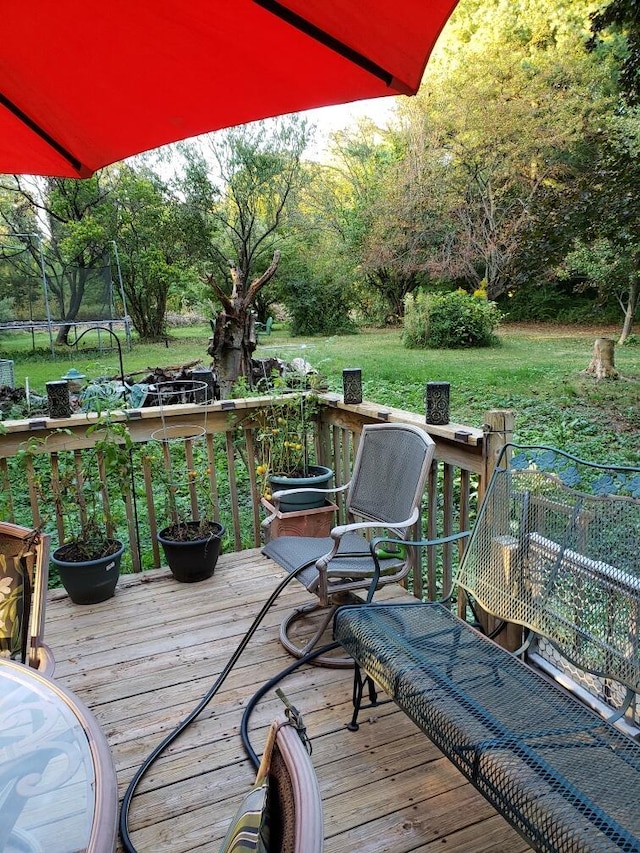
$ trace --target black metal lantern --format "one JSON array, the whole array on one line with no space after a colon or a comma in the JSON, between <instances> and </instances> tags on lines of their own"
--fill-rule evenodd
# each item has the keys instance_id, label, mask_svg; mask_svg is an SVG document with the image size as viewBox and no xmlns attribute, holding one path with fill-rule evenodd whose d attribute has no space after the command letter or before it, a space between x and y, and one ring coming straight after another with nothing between
<instances>
[{"instance_id":1,"label":"black metal lantern","mask_svg":"<svg viewBox=\"0 0 640 853\"><path fill-rule=\"evenodd\" d=\"M192 371L192 379L197 383L198 387L195 394L195 403L209 403L213 402L215 398L214 391L214 376L211 368L194 368ZM199 383L203 383L201 388Z\"/></svg>"},{"instance_id":2,"label":"black metal lantern","mask_svg":"<svg viewBox=\"0 0 640 853\"><path fill-rule=\"evenodd\" d=\"M444 425L449 424L450 383L432 381L426 383L426 422L430 424L439 425Z\"/></svg>"},{"instance_id":3,"label":"black metal lantern","mask_svg":"<svg viewBox=\"0 0 640 853\"><path fill-rule=\"evenodd\" d=\"M71 416L71 411L69 391L69 386L66 380L46 382L46 386L49 417L54 418L67 418Z\"/></svg>"},{"instance_id":4,"label":"black metal lantern","mask_svg":"<svg viewBox=\"0 0 640 853\"><path fill-rule=\"evenodd\" d=\"M343 392L344 402L348 404L358 404L362 402L362 374L361 369L343 369Z\"/></svg>"}]
</instances>

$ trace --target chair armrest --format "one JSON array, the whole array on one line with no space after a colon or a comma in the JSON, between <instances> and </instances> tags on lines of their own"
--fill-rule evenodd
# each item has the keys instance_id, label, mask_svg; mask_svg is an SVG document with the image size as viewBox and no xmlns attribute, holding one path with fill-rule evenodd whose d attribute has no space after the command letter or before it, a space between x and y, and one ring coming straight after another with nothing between
<instances>
[{"instance_id":1,"label":"chair armrest","mask_svg":"<svg viewBox=\"0 0 640 853\"><path fill-rule=\"evenodd\" d=\"M321 557L316 561L315 566L320 574L326 574L330 561L335 558L340 556L338 553L340 542L343 536L348 533L374 529L380 530L381 528L398 529L402 529L410 527L416 522L419 516L419 512L417 507L408 519L397 522L387 522L383 524L379 521L375 522L355 522L343 525L336 526L330 531L330 535L334 542L331 551ZM364 551L360 554L345 554L345 557L364 556L369 556L368 551ZM374 555L374 562L377 558ZM381 538L388 539L385 537L377 537ZM379 567L378 563L375 564Z\"/></svg>"},{"instance_id":2,"label":"chair armrest","mask_svg":"<svg viewBox=\"0 0 640 853\"><path fill-rule=\"evenodd\" d=\"M272 495L272 503L277 509L281 497L301 493L313 493L336 494L349 488L350 483L339 487L334 487L326 489L313 488L309 487L290 489L276 491Z\"/></svg>"},{"instance_id":3,"label":"chair armrest","mask_svg":"<svg viewBox=\"0 0 640 853\"><path fill-rule=\"evenodd\" d=\"M369 529L376 529L387 528L392 530L405 529L412 526L417 520L419 515L417 508L408 519L396 522L385 522L384 524L380 522L355 522L343 525L339 525L333 528L330 535L334 538L339 539L346 533ZM396 541L402 542L405 540L396 540L386 537L375 537L378 539L390 542Z\"/></svg>"},{"instance_id":4,"label":"chair armrest","mask_svg":"<svg viewBox=\"0 0 640 853\"><path fill-rule=\"evenodd\" d=\"M443 537L432 539L410 540L380 536L373 539L370 544L370 550L375 566L366 601L369 603L372 601L381 573L381 568L379 563L378 546L391 544L403 547L424 547L440 545L456 542L469 537L472 531L463 531L458 533Z\"/></svg>"}]
</instances>

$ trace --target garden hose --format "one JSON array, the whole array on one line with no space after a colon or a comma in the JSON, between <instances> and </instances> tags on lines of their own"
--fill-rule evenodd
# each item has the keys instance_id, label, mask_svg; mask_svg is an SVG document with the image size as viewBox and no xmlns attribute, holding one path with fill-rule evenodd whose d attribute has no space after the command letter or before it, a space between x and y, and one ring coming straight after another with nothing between
<instances>
[{"instance_id":1,"label":"garden hose","mask_svg":"<svg viewBox=\"0 0 640 853\"><path fill-rule=\"evenodd\" d=\"M150 768L164 751L202 712L216 694L230 673L272 605L287 585L302 571L307 567L306 562L281 581L263 606L229 660L213 685L187 717L176 726L149 755L136 772L125 793L120 810L119 831L124 850L128 853L138 853L130 838L129 827L129 812L132 799L140 782ZM307 659L311 659L315 654L311 653L301 660L297 661L279 675L283 678L287 672ZM322 648L317 654L327 650Z\"/></svg>"},{"instance_id":2,"label":"garden hose","mask_svg":"<svg viewBox=\"0 0 640 853\"><path fill-rule=\"evenodd\" d=\"M313 650L291 664L268 681L251 697L243 713L240 732L243 745L249 759L257 770L260 760L251 745L248 732L249 719L259 700L282 680L301 666L322 655L339 647L339 643L333 642Z\"/></svg>"}]
</instances>

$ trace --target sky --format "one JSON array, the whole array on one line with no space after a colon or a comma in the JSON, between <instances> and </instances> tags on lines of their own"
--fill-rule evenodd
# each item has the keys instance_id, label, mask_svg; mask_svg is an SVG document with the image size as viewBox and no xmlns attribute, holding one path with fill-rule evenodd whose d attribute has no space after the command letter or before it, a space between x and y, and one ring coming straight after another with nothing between
<instances>
[{"instance_id":1,"label":"sky","mask_svg":"<svg viewBox=\"0 0 640 853\"><path fill-rule=\"evenodd\" d=\"M346 128L355 124L360 117L368 117L380 125L385 126L392 113L394 106L405 96L391 96L389 97L365 100L304 111L301 115L308 117L317 127L317 137L314 149L319 152L323 151L326 147L329 134Z\"/></svg>"},{"instance_id":2,"label":"sky","mask_svg":"<svg viewBox=\"0 0 640 853\"><path fill-rule=\"evenodd\" d=\"M399 95L365 100L308 110L300 113L316 125L315 143L306 149L305 158L312 160L323 160L328 149L329 135L335 132L353 126L360 117L369 117L380 126L384 127L392 115L395 105L407 97ZM169 157L165 160L154 159L153 166L162 176L168 179L174 175L175 165ZM165 148L171 151L171 144ZM155 152L151 152L152 158Z\"/></svg>"}]
</instances>

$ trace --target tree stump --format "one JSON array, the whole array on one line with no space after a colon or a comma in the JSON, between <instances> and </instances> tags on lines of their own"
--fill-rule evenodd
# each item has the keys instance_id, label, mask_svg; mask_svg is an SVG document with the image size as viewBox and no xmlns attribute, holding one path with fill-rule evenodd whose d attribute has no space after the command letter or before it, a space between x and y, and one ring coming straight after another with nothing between
<instances>
[{"instance_id":1,"label":"tree stump","mask_svg":"<svg viewBox=\"0 0 640 853\"><path fill-rule=\"evenodd\" d=\"M596 380L607 379L619 379L619 374L614 365L614 340L606 338L597 338L594 343L593 354L590 364L582 373L593 375Z\"/></svg>"}]
</instances>

